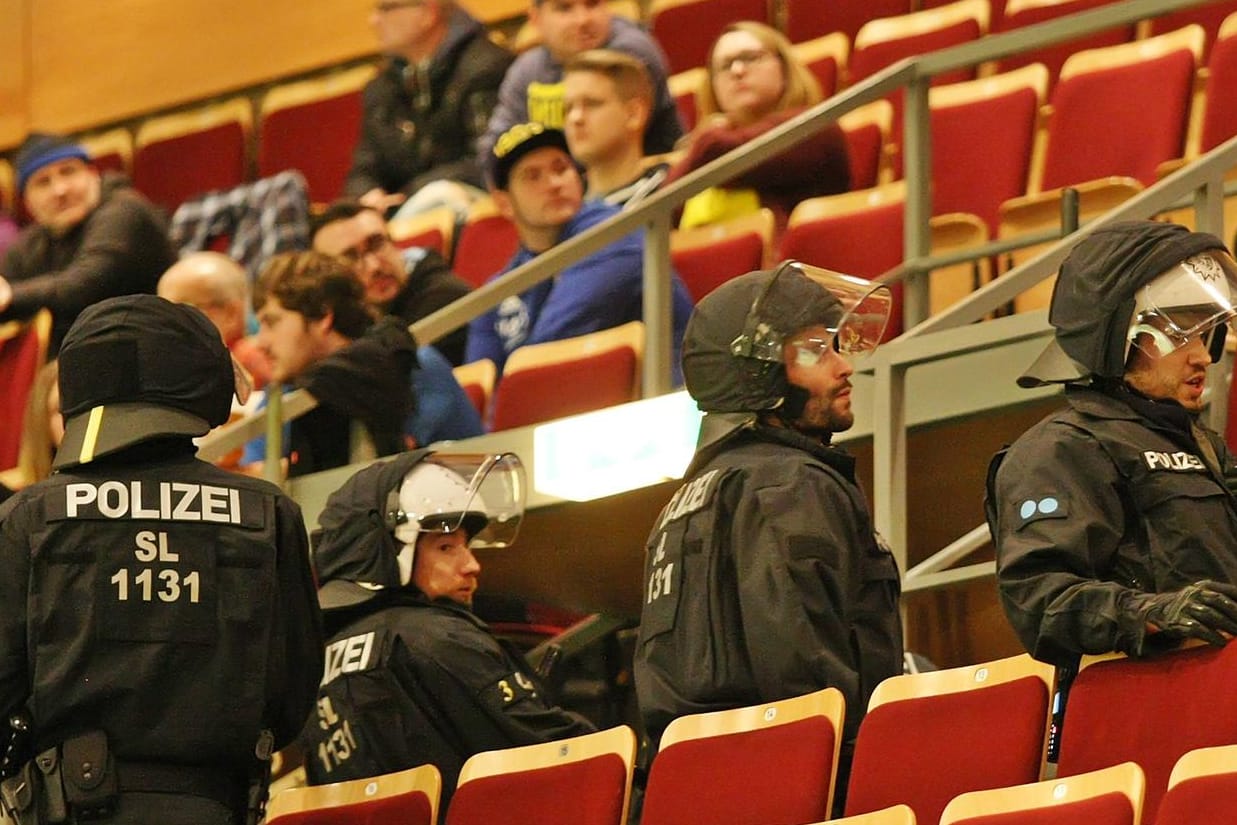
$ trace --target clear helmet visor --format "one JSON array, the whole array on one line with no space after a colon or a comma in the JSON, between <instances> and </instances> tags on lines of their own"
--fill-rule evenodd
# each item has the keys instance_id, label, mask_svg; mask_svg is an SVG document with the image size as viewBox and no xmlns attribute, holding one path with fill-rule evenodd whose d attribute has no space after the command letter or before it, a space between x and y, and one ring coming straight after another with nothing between
<instances>
[{"instance_id":1,"label":"clear helmet visor","mask_svg":"<svg viewBox=\"0 0 1237 825\"><path fill-rule=\"evenodd\" d=\"M893 300L889 286L796 261L785 261L778 267L773 276L752 304L742 334L731 343L732 354L779 363L783 361L783 348L789 337L810 325L824 326L829 336L827 340L819 342L822 348L831 348L843 354L854 355L872 352L879 344L886 328ZM802 313L804 307L786 308L776 300L776 283L789 271L796 271L826 289L839 306L827 313L798 323L788 323L788 310Z\"/></svg>"},{"instance_id":2,"label":"clear helmet visor","mask_svg":"<svg viewBox=\"0 0 1237 825\"><path fill-rule=\"evenodd\" d=\"M450 533L460 529L466 530L471 547L502 548L514 542L524 513L526 493L524 468L518 456L510 453L494 454L464 454L434 453L412 469L405 478L397 493L394 534L399 543L414 544L420 532Z\"/></svg>"},{"instance_id":3,"label":"clear helmet visor","mask_svg":"<svg viewBox=\"0 0 1237 825\"><path fill-rule=\"evenodd\" d=\"M1237 314L1237 265L1227 253L1220 250L1210 250L1189 258L1158 276L1136 291L1134 310L1127 336L1127 354L1136 349L1153 358L1165 357L1196 339L1201 340L1216 361L1221 354L1227 326Z\"/></svg>"}]
</instances>

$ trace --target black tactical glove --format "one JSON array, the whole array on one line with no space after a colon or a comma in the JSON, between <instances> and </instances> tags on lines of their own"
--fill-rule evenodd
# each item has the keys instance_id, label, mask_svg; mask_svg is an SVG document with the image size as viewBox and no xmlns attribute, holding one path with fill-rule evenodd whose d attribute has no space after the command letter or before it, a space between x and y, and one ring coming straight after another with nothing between
<instances>
[{"instance_id":1,"label":"black tactical glove","mask_svg":"<svg viewBox=\"0 0 1237 825\"><path fill-rule=\"evenodd\" d=\"M1230 638L1237 635L1237 586L1213 581L1198 581L1179 590L1165 593L1140 595L1132 603L1134 614L1130 617L1138 621L1141 627L1130 634L1132 643L1128 652L1138 656L1187 638L1197 638L1216 646L1224 646Z\"/></svg>"}]
</instances>

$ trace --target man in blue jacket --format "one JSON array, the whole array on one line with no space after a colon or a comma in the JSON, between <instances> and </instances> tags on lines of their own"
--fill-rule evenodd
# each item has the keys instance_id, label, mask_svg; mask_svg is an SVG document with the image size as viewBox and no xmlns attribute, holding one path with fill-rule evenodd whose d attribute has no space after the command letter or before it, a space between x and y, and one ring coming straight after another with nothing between
<instances>
[{"instance_id":1,"label":"man in blue jacket","mask_svg":"<svg viewBox=\"0 0 1237 825\"><path fill-rule=\"evenodd\" d=\"M635 232L563 269L556 277L502 303L470 323L465 362L489 357L501 370L508 356L516 347L582 335L642 319L643 257L643 232ZM619 213L620 209L600 202L583 202L583 177L569 154L564 132L534 123L523 123L508 130L498 140L493 149L494 198L500 212L515 223L521 246L496 278L533 259L537 255ZM674 275L672 285L675 378L678 382L678 354L692 302L682 282Z\"/></svg>"}]
</instances>

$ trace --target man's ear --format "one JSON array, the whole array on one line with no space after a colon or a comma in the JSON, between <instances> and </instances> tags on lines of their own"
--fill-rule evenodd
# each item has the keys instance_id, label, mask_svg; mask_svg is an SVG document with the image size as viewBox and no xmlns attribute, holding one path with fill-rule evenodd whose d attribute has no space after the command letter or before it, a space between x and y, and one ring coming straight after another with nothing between
<instances>
[{"instance_id":1,"label":"man's ear","mask_svg":"<svg viewBox=\"0 0 1237 825\"><path fill-rule=\"evenodd\" d=\"M515 212L511 198L507 191L494 189L490 192L499 214L508 220L514 221L515 216Z\"/></svg>"},{"instance_id":2,"label":"man's ear","mask_svg":"<svg viewBox=\"0 0 1237 825\"><path fill-rule=\"evenodd\" d=\"M334 330L334 315L333 310L329 308L325 308L322 317L312 320L306 319L307 327L314 333L320 337L324 337Z\"/></svg>"},{"instance_id":3,"label":"man's ear","mask_svg":"<svg viewBox=\"0 0 1237 825\"><path fill-rule=\"evenodd\" d=\"M625 102L626 124L629 129L643 135L651 115L651 107L648 101L640 98L633 98Z\"/></svg>"}]
</instances>

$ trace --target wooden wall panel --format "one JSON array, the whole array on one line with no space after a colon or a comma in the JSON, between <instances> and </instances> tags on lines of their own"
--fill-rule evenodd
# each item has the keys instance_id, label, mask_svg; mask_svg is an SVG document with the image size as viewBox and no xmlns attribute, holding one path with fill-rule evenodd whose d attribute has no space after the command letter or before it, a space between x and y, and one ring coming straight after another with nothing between
<instances>
[{"instance_id":1,"label":"wooden wall panel","mask_svg":"<svg viewBox=\"0 0 1237 825\"><path fill-rule=\"evenodd\" d=\"M14 147L31 127L66 132L86 130L359 58L374 51L375 42L367 23L375 0L265 0L259 4L247 0L0 0L0 151ZM464 0L463 5L484 22L496 23L525 13L529 0Z\"/></svg>"},{"instance_id":2,"label":"wooden wall panel","mask_svg":"<svg viewBox=\"0 0 1237 825\"><path fill-rule=\"evenodd\" d=\"M23 138L27 130L27 76L26 29L29 4L34 0L0 0L0 147L15 145Z\"/></svg>"}]
</instances>

